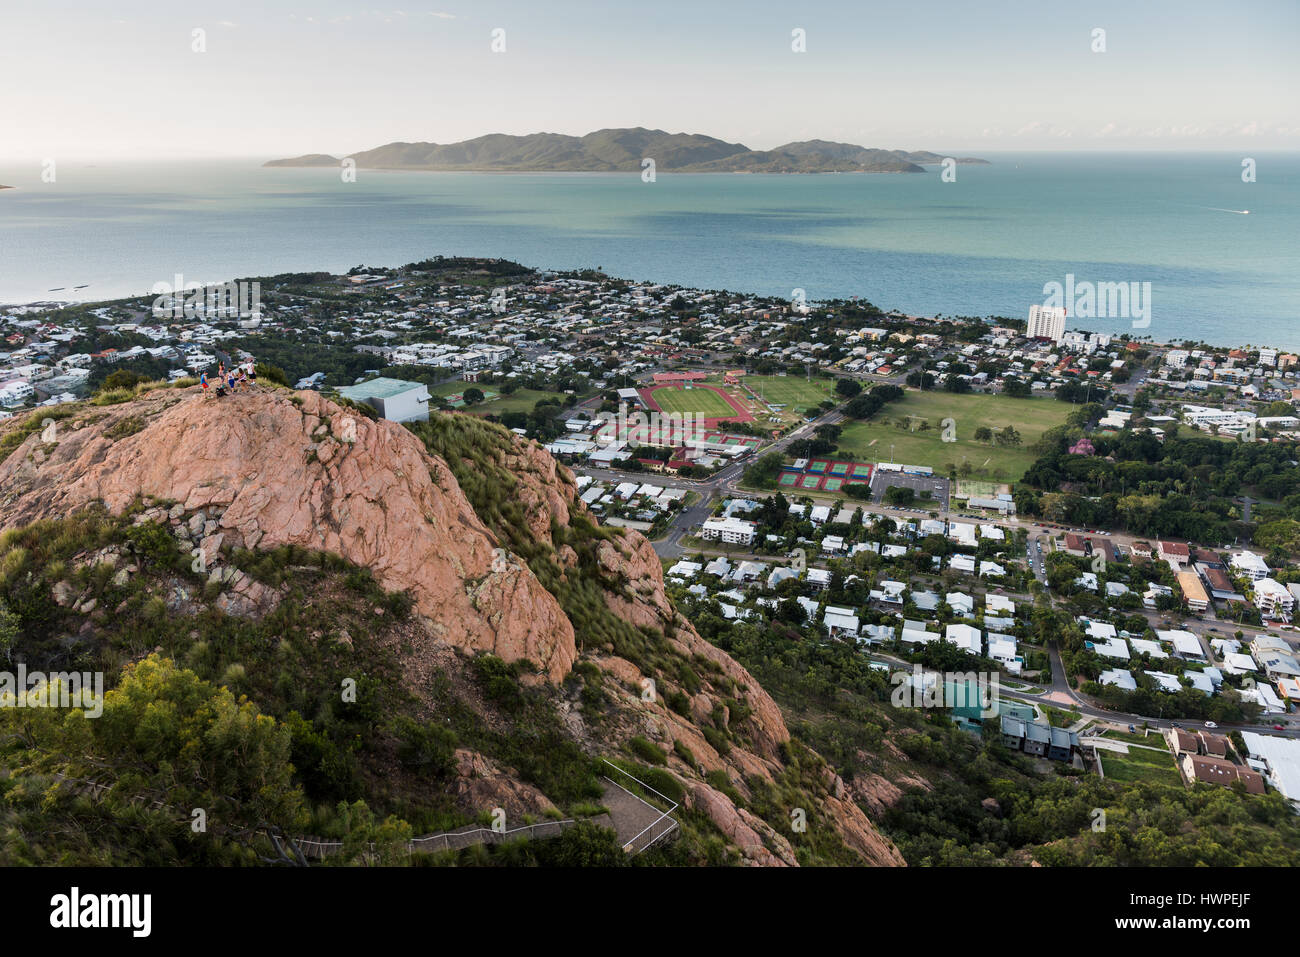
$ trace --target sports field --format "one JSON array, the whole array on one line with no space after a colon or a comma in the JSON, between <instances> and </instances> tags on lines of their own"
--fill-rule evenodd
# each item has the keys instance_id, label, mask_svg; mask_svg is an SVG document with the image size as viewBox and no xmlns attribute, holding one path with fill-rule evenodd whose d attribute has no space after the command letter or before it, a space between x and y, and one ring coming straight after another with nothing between
<instances>
[{"instance_id":1,"label":"sports field","mask_svg":"<svg viewBox=\"0 0 1300 957\"><path fill-rule=\"evenodd\" d=\"M650 394L650 401L657 405L662 412L673 414L677 413L697 415L707 419L742 418L723 395L711 388L703 388L699 387L686 389L675 386L667 386L654 389Z\"/></svg>"},{"instance_id":2,"label":"sports field","mask_svg":"<svg viewBox=\"0 0 1300 957\"><path fill-rule=\"evenodd\" d=\"M466 389L477 388L484 393L487 398L483 403L467 407L453 403L453 407L479 414L501 414L514 411L531 411L538 400L545 398L554 398L562 403L570 398L560 393L538 391L524 388L517 389L512 395L500 394L500 387L493 385L478 385L461 381L455 381L434 387L429 390L432 395L447 397L463 394Z\"/></svg>"},{"instance_id":3,"label":"sports field","mask_svg":"<svg viewBox=\"0 0 1300 957\"><path fill-rule=\"evenodd\" d=\"M945 476L950 466L970 465L970 478L1009 483L1018 480L1037 457L1029 449L1047 429L1064 423L1073 406L1053 398L1017 399L996 395L909 391L902 401L886 405L872 421L845 423L838 445L844 454L866 461L928 466ZM1019 447L1000 447L992 441L975 441L974 433L981 425L996 430L1012 425L1021 435L1022 443ZM944 419L952 419L953 442L944 442Z\"/></svg>"},{"instance_id":4,"label":"sports field","mask_svg":"<svg viewBox=\"0 0 1300 957\"><path fill-rule=\"evenodd\" d=\"M760 395L768 404L785 406L790 411L804 413L828 399L836 400L832 379L814 378L810 381L800 376L746 376L740 381L756 394Z\"/></svg>"}]
</instances>

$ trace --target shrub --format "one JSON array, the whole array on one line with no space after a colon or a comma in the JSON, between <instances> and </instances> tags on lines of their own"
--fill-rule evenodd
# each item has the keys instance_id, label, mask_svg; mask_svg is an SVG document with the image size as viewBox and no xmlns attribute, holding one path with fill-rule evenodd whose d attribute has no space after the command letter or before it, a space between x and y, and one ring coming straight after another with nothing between
<instances>
[{"instance_id":1,"label":"shrub","mask_svg":"<svg viewBox=\"0 0 1300 957\"><path fill-rule=\"evenodd\" d=\"M631 738L627 743L629 750L640 758L653 764L661 765L666 764L667 754L659 747L642 736L638 735Z\"/></svg>"}]
</instances>

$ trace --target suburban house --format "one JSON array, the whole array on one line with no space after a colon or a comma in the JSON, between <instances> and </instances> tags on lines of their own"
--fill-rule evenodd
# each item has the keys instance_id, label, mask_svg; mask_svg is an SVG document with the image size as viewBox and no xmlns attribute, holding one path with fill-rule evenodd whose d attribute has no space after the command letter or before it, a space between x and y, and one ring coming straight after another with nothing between
<instances>
[{"instance_id":1,"label":"suburban house","mask_svg":"<svg viewBox=\"0 0 1300 957\"><path fill-rule=\"evenodd\" d=\"M1190 552L1188 544L1158 541L1158 557L1167 562L1175 562L1180 565L1187 565L1190 561Z\"/></svg>"},{"instance_id":2,"label":"suburban house","mask_svg":"<svg viewBox=\"0 0 1300 957\"><path fill-rule=\"evenodd\" d=\"M1209 597L1198 575L1192 571L1180 571L1177 575L1177 582L1189 607L1192 611L1199 612L1205 611L1209 605Z\"/></svg>"},{"instance_id":3,"label":"suburban house","mask_svg":"<svg viewBox=\"0 0 1300 957\"><path fill-rule=\"evenodd\" d=\"M1248 794L1264 794L1266 790L1264 777L1256 771L1235 764L1224 759L1187 754L1182 759L1181 766L1184 776L1189 783L1203 783L1227 786L1236 781L1240 781Z\"/></svg>"},{"instance_id":4,"label":"suburban house","mask_svg":"<svg viewBox=\"0 0 1300 957\"><path fill-rule=\"evenodd\" d=\"M1035 756L1045 756L1052 760L1070 761L1079 744L1077 733L1061 728L1052 727L1044 722L1027 720L1005 714L1001 719L1002 742L1008 747Z\"/></svg>"},{"instance_id":5,"label":"suburban house","mask_svg":"<svg viewBox=\"0 0 1300 957\"><path fill-rule=\"evenodd\" d=\"M1261 556L1248 551L1231 554L1229 561L1231 568L1240 576L1254 581L1270 576L1270 569Z\"/></svg>"}]
</instances>

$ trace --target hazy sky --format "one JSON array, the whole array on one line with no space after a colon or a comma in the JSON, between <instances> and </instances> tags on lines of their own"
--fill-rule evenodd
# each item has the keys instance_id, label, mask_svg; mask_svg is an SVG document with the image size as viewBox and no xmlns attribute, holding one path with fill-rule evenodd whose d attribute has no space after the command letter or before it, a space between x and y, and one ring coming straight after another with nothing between
<instances>
[{"instance_id":1,"label":"hazy sky","mask_svg":"<svg viewBox=\"0 0 1300 957\"><path fill-rule=\"evenodd\" d=\"M881 147L938 150L1300 148L1300 1L1136 0L1084 4L1059 0L963 0L816 2L657 0L653 3L444 0L382 9L343 2L164 2L160 0L20 0L7 8L0 26L0 158L52 157L285 156L309 152L347 153L396 140L450 142L490 132L586 132L604 127L643 126L710 134L764 149L795 139L825 138ZM793 53L791 32L806 30L806 53ZM505 53L490 51L494 28L505 30ZM192 51L194 29L206 30L206 53ZM1094 28L1105 29L1105 52L1092 52Z\"/></svg>"}]
</instances>

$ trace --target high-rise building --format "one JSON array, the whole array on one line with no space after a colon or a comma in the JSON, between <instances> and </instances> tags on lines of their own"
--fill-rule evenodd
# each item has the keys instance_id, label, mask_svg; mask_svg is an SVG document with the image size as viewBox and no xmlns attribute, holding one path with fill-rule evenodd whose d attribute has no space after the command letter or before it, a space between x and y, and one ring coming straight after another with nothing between
<instances>
[{"instance_id":1,"label":"high-rise building","mask_svg":"<svg viewBox=\"0 0 1300 957\"><path fill-rule=\"evenodd\" d=\"M1048 307L1035 304L1030 307L1026 334L1030 338L1046 338L1058 343L1064 338L1066 313L1063 307Z\"/></svg>"}]
</instances>

